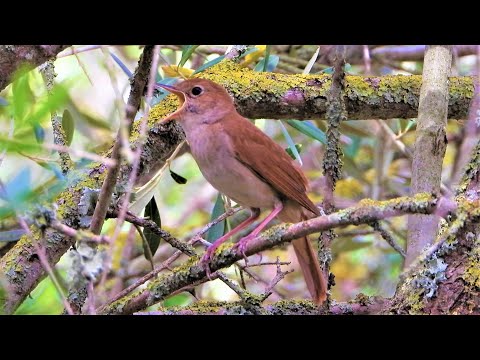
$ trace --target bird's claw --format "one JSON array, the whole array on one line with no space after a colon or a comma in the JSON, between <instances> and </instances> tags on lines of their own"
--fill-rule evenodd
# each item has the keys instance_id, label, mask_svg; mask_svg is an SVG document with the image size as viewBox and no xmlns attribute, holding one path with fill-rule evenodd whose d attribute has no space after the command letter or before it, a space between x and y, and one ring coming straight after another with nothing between
<instances>
[{"instance_id":1,"label":"bird's claw","mask_svg":"<svg viewBox=\"0 0 480 360\"><path fill-rule=\"evenodd\" d=\"M210 263L212 259L214 253L216 249L217 248L213 246L215 245L211 245L206 251L204 255L202 257L199 264L205 268L207 278L212 281L211 274Z\"/></svg>"},{"instance_id":2,"label":"bird's claw","mask_svg":"<svg viewBox=\"0 0 480 360\"><path fill-rule=\"evenodd\" d=\"M248 258L246 254L245 255L246 246L249 240L251 240L252 237L248 236L239 241L238 243L234 245L234 248L238 249L238 251L242 256L244 258L245 264L246 266L248 263Z\"/></svg>"}]
</instances>

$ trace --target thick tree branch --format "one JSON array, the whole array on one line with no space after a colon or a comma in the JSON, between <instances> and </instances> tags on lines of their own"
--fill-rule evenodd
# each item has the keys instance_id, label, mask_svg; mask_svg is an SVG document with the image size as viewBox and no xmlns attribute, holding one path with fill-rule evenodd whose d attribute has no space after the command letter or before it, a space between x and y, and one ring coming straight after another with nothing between
<instances>
[{"instance_id":1,"label":"thick tree branch","mask_svg":"<svg viewBox=\"0 0 480 360\"><path fill-rule=\"evenodd\" d=\"M33 68L56 56L60 51L72 45L0 45L0 91L4 89L9 84L12 79L12 76L20 67L25 65Z\"/></svg>"},{"instance_id":2,"label":"thick tree branch","mask_svg":"<svg viewBox=\"0 0 480 360\"><path fill-rule=\"evenodd\" d=\"M450 72L452 59L452 51L451 46L428 46L425 55L423 74L423 82L421 90L416 133L416 139L412 165L412 193L426 192L439 194L440 190L443 159L447 146L446 131L448 104L448 76ZM421 215L410 215L408 221L408 234L405 264L407 266L413 262L425 247L433 243L438 231L438 217Z\"/></svg>"}]
</instances>

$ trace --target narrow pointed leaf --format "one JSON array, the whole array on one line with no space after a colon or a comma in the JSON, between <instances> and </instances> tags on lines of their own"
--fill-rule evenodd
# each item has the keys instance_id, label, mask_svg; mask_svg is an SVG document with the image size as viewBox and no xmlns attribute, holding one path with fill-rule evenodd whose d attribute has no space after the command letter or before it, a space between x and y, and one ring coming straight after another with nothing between
<instances>
[{"instance_id":1,"label":"narrow pointed leaf","mask_svg":"<svg viewBox=\"0 0 480 360\"><path fill-rule=\"evenodd\" d=\"M187 61L199 45L187 45L183 47L182 56L178 66L182 67Z\"/></svg>"},{"instance_id":2,"label":"narrow pointed leaf","mask_svg":"<svg viewBox=\"0 0 480 360\"><path fill-rule=\"evenodd\" d=\"M218 63L225 58L225 54L214 59L209 61L201 66L196 70L194 72L192 75L194 75L200 72L205 70L210 67Z\"/></svg>"},{"instance_id":3,"label":"narrow pointed leaf","mask_svg":"<svg viewBox=\"0 0 480 360\"><path fill-rule=\"evenodd\" d=\"M219 238L224 235L226 227L225 224L225 220L220 222L214 226L208 231L206 240L211 243L212 243ZM213 209L211 215L210 220L213 221L225 212L225 208L221 193L218 193L218 195Z\"/></svg>"},{"instance_id":4,"label":"narrow pointed leaf","mask_svg":"<svg viewBox=\"0 0 480 360\"><path fill-rule=\"evenodd\" d=\"M152 198L145 208L144 216L149 218L150 220L154 221L157 226L161 227L161 220L160 215L157 204L156 205L155 197ZM149 229L144 227L143 232L152 257L154 256L157 250L160 243L161 237L154 233ZM143 250L147 258L148 251L145 251L146 249ZM153 259L146 259L153 263Z\"/></svg>"},{"instance_id":5,"label":"narrow pointed leaf","mask_svg":"<svg viewBox=\"0 0 480 360\"><path fill-rule=\"evenodd\" d=\"M75 128L75 126L73 118L71 114L68 110L63 111L62 122L62 127L65 133L65 139L67 146L71 146L70 145L72 141Z\"/></svg>"},{"instance_id":6,"label":"narrow pointed leaf","mask_svg":"<svg viewBox=\"0 0 480 360\"><path fill-rule=\"evenodd\" d=\"M170 174L174 181L179 184L183 184L182 185L187 183L187 179L180 175L174 172L170 169Z\"/></svg>"},{"instance_id":7,"label":"narrow pointed leaf","mask_svg":"<svg viewBox=\"0 0 480 360\"><path fill-rule=\"evenodd\" d=\"M132 73L128 68L116 55L111 52L110 53L110 54L114 60L118 65L125 73L128 77L128 78L132 78L133 74Z\"/></svg>"},{"instance_id":8,"label":"narrow pointed leaf","mask_svg":"<svg viewBox=\"0 0 480 360\"><path fill-rule=\"evenodd\" d=\"M319 129L309 121L290 120L286 120L287 124L288 124L309 137L317 140L324 144L326 144L326 136L324 132Z\"/></svg>"}]
</instances>

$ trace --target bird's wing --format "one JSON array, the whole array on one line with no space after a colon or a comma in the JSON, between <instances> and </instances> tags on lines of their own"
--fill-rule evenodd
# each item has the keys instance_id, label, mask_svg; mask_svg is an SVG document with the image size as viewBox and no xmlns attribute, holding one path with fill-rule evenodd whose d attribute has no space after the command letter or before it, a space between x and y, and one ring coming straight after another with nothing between
<instances>
[{"instance_id":1,"label":"bird's wing","mask_svg":"<svg viewBox=\"0 0 480 360\"><path fill-rule=\"evenodd\" d=\"M308 181L302 172L294 165L293 161L284 149L266 135L252 123L238 114L229 115L227 122L237 122L236 126L228 126L229 124L225 124L224 129L230 136L232 143L233 151L236 159L246 166L260 178L271 186L281 194L288 198L297 202L302 206L317 215L320 215L318 208L312 202L306 194ZM235 130L239 125L243 128L241 135ZM269 156L273 150L276 156Z\"/></svg>"}]
</instances>

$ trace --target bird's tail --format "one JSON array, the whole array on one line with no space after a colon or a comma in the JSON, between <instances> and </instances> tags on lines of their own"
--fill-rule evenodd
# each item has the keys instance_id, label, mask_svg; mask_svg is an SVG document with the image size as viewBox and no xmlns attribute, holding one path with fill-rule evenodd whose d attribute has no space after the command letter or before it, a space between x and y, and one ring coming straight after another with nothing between
<instances>
[{"instance_id":1,"label":"bird's tail","mask_svg":"<svg viewBox=\"0 0 480 360\"><path fill-rule=\"evenodd\" d=\"M307 236L293 240L292 242L295 252L302 270L307 287L312 297L314 302L318 305L322 304L327 298L327 281L319 265L317 254ZM290 207L285 209L279 216L282 221L295 222L306 220L309 218L304 212L296 207Z\"/></svg>"},{"instance_id":2,"label":"bird's tail","mask_svg":"<svg viewBox=\"0 0 480 360\"><path fill-rule=\"evenodd\" d=\"M307 287L315 303L318 305L322 304L327 298L327 283L325 277L320 268L316 253L307 237L303 237L292 241L295 252L303 273Z\"/></svg>"}]
</instances>

